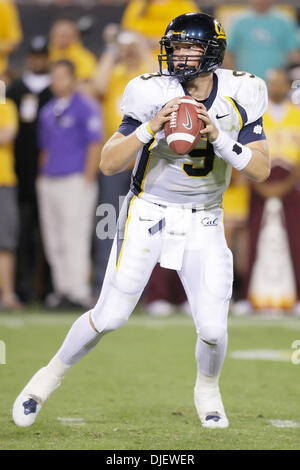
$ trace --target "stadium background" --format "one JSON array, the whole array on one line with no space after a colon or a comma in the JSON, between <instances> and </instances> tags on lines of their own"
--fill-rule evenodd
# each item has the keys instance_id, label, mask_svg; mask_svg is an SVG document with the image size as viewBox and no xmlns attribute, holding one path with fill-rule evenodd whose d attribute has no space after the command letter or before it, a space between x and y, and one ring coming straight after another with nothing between
<instances>
[{"instance_id":1,"label":"stadium background","mask_svg":"<svg viewBox=\"0 0 300 470\"><path fill-rule=\"evenodd\" d=\"M61 0L55 2L47 1L20 1L16 2L19 14L23 38L16 48L10 55L9 70L13 77L19 77L24 71L25 61L31 41L34 37L41 35L47 37L54 23L61 18L67 18L77 24L81 33L81 40L84 46L94 54L94 61L107 49L103 33L108 24L119 24L124 21L124 13L128 5L127 1L91 1L85 2ZM234 300L243 300L250 295L248 291L250 275L250 269L246 261L249 255L244 253L249 249L248 219L249 193L245 182L236 182L234 177L232 186L225 196L225 227L229 245L234 253L236 264L234 291ZM173 295L171 299L171 306L183 305L185 297L178 280L168 273L161 274L157 268L144 297L147 305L160 296L168 301L169 284L174 282L179 293L177 297ZM216 15L223 24L226 30L230 32L230 28L234 21L247 5L247 2L234 2L227 4L219 1L215 2L198 1L194 2L203 12ZM100 245L97 241L93 243L96 251L93 256L95 260L94 269L102 279L104 267L100 268L99 264L106 265L107 254L109 246ZM294 18L299 24L300 10L296 2L291 2L278 5L282 14ZM279 302L277 310L285 308L285 302L289 308L296 303L298 297L291 293L291 300ZM111 114L104 115L104 121L111 119L110 133L117 127L118 119ZM100 192L102 187L103 195L106 195L106 178L100 177ZM101 102L106 99L113 99L107 90L98 98ZM276 301L267 303L265 307L277 308ZM255 307L264 308L264 301L257 300ZM126 81L124 77L119 86L119 94ZM141 71L145 70L147 66L145 59L145 64L141 64ZM99 202L110 202L111 194L107 194L108 199ZM98 290L94 287L94 293L98 295L101 285L101 281ZM102 258L96 250L99 245L99 250L104 254ZM297 290L299 291L300 281L297 281ZM232 65L225 60L225 66ZM101 82L102 78L99 74L98 81ZM125 194L126 190L122 189L121 194ZM121 182L128 185L128 174L127 181ZM159 286L165 284L164 290ZM159 303L158 309L164 307ZM157 35L157 24L154 30ZM300 311L300 303L296 308ZM252 299L257 297L254 292ZM111 91L112 96L117 91ZM117 86L112 83L111 88ZM51 290L51 286L44 289ZM244 313L242 304L241 313ZM300 277L297 271L296 277ZM245 311L249 312L249 306ZM105 127L109 126L104 122Z\"/></svg>"},{"instance_id":2,"label":"stadium background","mask_svg":"<svg viewBox=\"0 0 300 470\"><path fill-rule=\"evenodd\" d=\"M76 21L83 17L92 18L93 23L91 29L87 31L83 35L83 41L86 46L96 54L100 53L103 47L103 40L101 32L107 23L112 22L120 22L124 11L126 7L126 0L82 1L79 0L55 2L50 0L20 0L16 2L19 12L24 35L24 39L16 52L12 54L12 62L19 70L31 38L37 35L46 34L55 20L61 16L67 16ZM218 13L218 6L226 6L226 10L231 12L231 6L246 6L248 1L234 2L230 2L230 7L226 1L212 1L202 0L196 2L203 13L212 14ZM290 6L295 9L298 21L300 23L300 8L297 0L285 2L285 6ZM38 21L31 20L38 14Z\"/></svg>"}]
</instances>

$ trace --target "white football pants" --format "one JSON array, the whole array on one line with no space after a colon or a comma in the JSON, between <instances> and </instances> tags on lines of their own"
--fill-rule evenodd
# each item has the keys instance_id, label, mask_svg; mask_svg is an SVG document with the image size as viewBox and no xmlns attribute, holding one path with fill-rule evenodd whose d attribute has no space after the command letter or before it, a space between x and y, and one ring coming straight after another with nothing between
<instances>
[{"instance_id":1,"label":"white football pants","mask_svg":"<svg viewBox=\"0 0 300 470\"><path fill-rule=\"evenodd\" d=\"M117 234L114 241L107 268L102 290L98 301L91 313L93 323L98 332L103 334L116 329L125 323L134 309L147 283L155 264L160 261L163 266L176 269L184 286L191 309L198 336L196 355L198 369L203 373L211 376L219 374L225 357L227 342L227 319L229 303L232 291L233 273L232 255L226 244L222 220L223 212L220 208L207 211L201 210L194 211L190 208L183 208L178 205L167 206L151 203L131 195L131 192L125 201L119 218Z\"/></svg>"}]
</instances>

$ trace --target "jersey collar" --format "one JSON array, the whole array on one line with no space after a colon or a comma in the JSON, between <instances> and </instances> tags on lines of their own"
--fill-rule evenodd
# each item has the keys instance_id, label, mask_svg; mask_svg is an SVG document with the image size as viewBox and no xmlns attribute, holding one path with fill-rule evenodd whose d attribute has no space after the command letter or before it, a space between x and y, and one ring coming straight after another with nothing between
<instances>
[{"instance_id":1,"label":"jersey collar","mask_svg":"<svg viewBox=\"0 0 300 470\"><path fill-rule=\"evenodd\" d=\"M209 110L211 107L216 97L218 89L218 78L216 74L214 72L213 75L213 86L209 96L204 100L195 100L201 103L205 106L206 110ZM185 95L187 95L191 96L187 89L183 88Z\"/></svg>"}]
</instances>

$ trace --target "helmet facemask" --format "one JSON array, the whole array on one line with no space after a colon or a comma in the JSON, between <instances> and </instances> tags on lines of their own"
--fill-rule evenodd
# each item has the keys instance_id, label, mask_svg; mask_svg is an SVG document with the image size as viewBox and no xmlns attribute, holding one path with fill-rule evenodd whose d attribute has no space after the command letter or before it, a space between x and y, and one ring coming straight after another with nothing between
<instances>
[{"instance_id":1,"label":"helmet facemask","mask_svg":"<svg viewBox=\"0 0 300 470\"><path fill-rule=\"evenodd\" d=\"M175 76L178 80L181 83L192 80L202 74L211 73L221 65L224 57L225 47L224 51L220 51L220 44L215 40L196 40L187 36L185 32L177 33L169 32L170 34L163 36L160 42L161 52L158 56L160 71L161 74ZM187 55L183 57L174 54L172 42L181 43L193 43L203 47L204 49L200 56L195 55L189 56L187 50ZM197 68L189 66L188 61L200 60ZM174 65L174 60L180 57L182 59L180 67ZM167 64L167 70L163 67ZM180 38L177 37L180 33Z\"/></svg>"}]
</instances>

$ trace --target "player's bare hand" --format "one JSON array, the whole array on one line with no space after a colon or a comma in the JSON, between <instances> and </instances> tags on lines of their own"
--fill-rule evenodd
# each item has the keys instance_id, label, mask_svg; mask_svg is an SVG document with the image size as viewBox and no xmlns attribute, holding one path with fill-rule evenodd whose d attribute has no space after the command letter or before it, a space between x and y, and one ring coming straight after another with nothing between
<instances>
[{"instance_id":1,"label":"player's bare hand","mask_svg":"<svg viewBox=\"0 0 300 470\"><path fill-rule=\"evenodd\" d=\"M172 112L177 111L179 107L180 97L171 100L163 107L155 117L155 118L150 121L149 122L149 126L153 133L156 133L161 130L164 126L166 122L171 120L171 116Z\"/></svg>"},{"instance_id":2,"label":"player's bare hand","mask_svg":"<svg viewBox=\"0 0 300 470\"><path fill-rule=\"evenodd\" d=\"M211 120L205 107L202 103L199 103L198 108L199 109L198 113L198 117L203 120L205 124L205 128L200 131L200 132L203 137L207 137L210 142L212 142L216 140L219 134L219 132Z\"/></svg>"}]
</instances>

